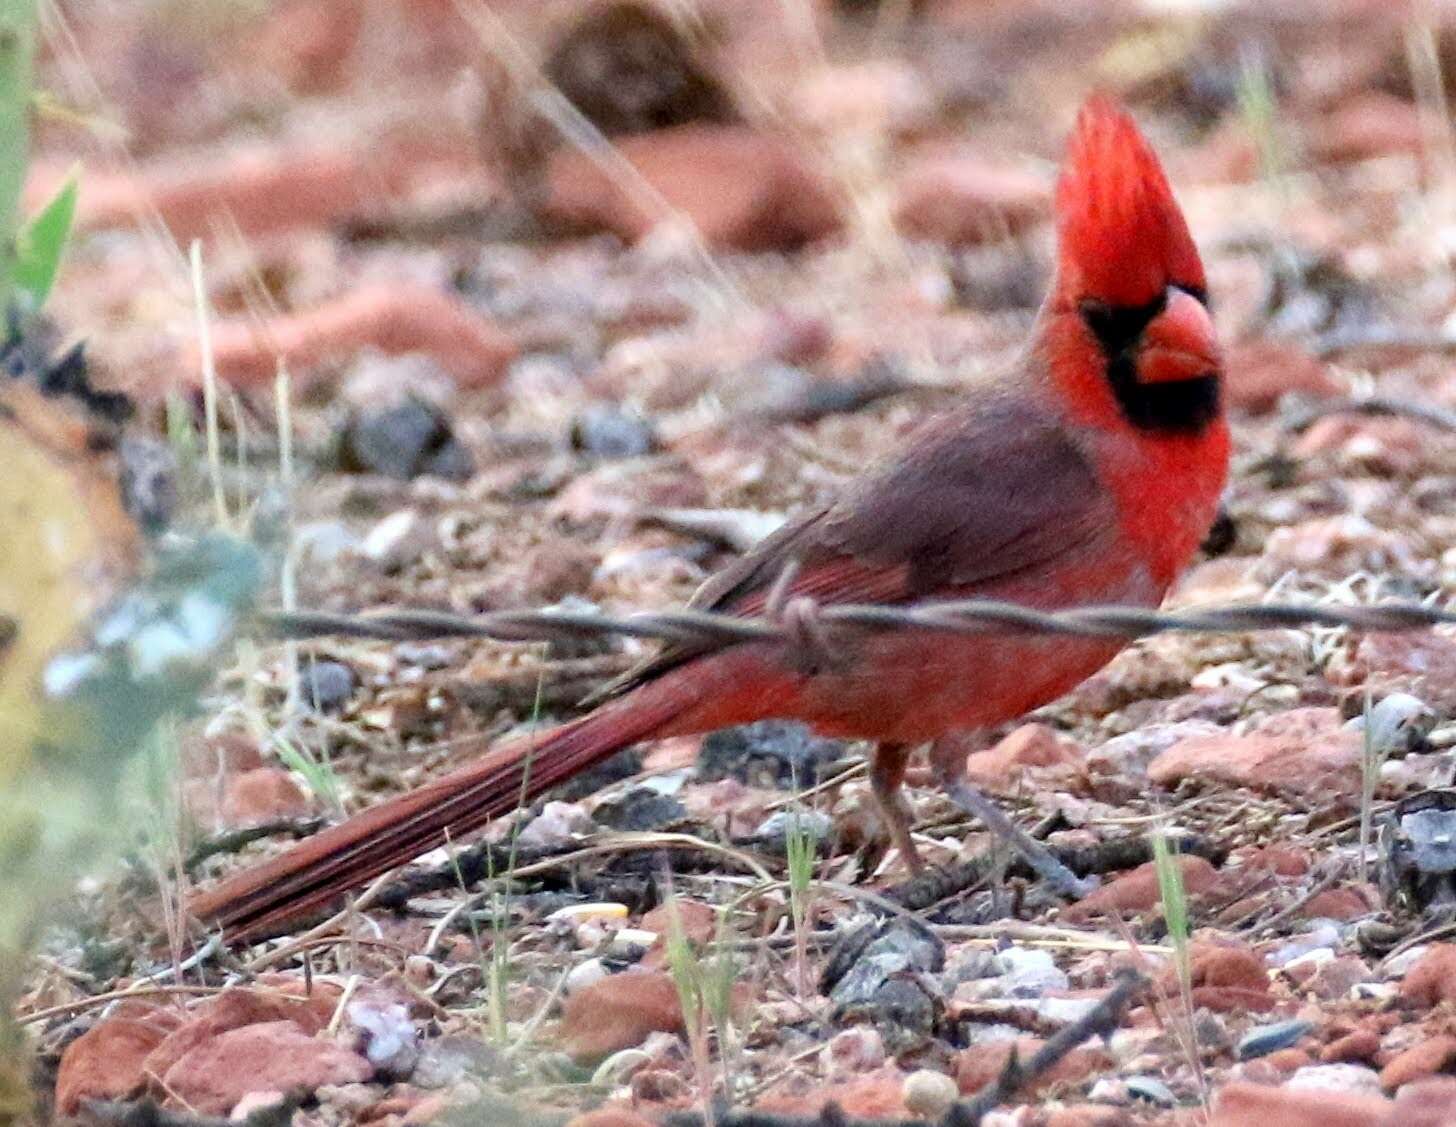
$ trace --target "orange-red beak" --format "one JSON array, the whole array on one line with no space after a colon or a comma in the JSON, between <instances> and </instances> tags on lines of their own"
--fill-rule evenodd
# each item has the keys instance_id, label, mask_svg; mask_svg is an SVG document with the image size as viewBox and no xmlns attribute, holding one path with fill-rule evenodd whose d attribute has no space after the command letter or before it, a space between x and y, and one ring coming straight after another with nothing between
<instances>
[{"instance_id":1,"label":"orange-red beak","mask_svg":"<svg viewBox=\"0 0 1456 1127\"><path fill-rule=\"evenodd\" d=\"M1189 293L1176 287L1168 287L1166 306L1146 327L1136 354L1135 369L1137 382L1145 384L1174 382L1216 374L1220 369L1219 352L1213 322L1205 306Z\"/></svg>"}]
</instances>

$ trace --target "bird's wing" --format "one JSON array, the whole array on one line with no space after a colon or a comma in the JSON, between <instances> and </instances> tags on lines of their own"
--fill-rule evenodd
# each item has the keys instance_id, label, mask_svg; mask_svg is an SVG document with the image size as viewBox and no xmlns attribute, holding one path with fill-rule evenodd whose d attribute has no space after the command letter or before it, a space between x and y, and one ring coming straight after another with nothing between
<instances>
[{"instance_id":1,"label":"bird's wing","mask_svg":"<svg viewBox=\"0 0 1456 1127\"><path fill-rule=\"evenodd\" d=\"M810 597L823 604L863 603L900 604L933 597L973 597L992 584L1047 567L1065 555L1117 531L1112 499L1067 431L1046 411L1013 401L995 402L949 413L927 424L902 456L863 478L839 499L792 522L704 583L690 606L745 617L760 613L786 567L796 567L782 593ZM701 648L673 644L609 687L609 693L625 690L700 654Z\"/></svg>"}]
</instances>

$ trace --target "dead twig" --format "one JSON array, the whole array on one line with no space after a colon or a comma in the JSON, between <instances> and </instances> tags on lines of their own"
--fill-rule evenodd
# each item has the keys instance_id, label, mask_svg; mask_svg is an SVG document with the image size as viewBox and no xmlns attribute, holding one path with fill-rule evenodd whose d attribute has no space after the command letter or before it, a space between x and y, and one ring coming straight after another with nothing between
<instances>
[{"instance_id":1,"label":"dead twig","mask_svg":"<svg viewBox=\"0 0 1456 1127\"><path fill-rule=\"evenodd\" d=\"M1124 969L1118 973L1116 983L1090 1012L1051 1035L1042 1047L1023 1064L1014 1052L997 1079L969 1100L956 1101L939 1121L939 1127L977 1127L988 1113L1039 1078L1089 1038L1096 1036L1109 1037L1120 1026L1124 1013L1149 981L1135 970ZM849 1118L832 1102L816 1116L794 1116L747 1110L717 1109L711 1121L718 1127L929 1127L925 1120ZM664 1121L665 1127L706 1127L707 1121L699 1111L669 1113Z\"/></svg>"},{"instance_id":2,"label":"dead twig","mask_svg":"<svg viewBox=\"0 0 1456 1127\"><path fill-rule=\"evenodd\" d=\"M217 855L237 853L251 843L274 836L286 834L297 840L312 835L322 828L324 820L318 817L280 818L255 825L221 832L199 842L189 854L184 863L185 870L192 875L205 860Z\"/></svg>"},{"instance_id":3,"label":"dead twig","mask_svg":"<svg viewBox=\"0 0 1456 1127\"><path fill-rule=\"evenodd\" d=\"M885 897L912 911L919 911L977 885L988 877L996 861L989 854L927 872L886 891ZM1078 848L1051 847L1052 855L1078 876L1119 871L1147 863L1152 859L1152 846L1146 836L1129 836ZM1180 853L1201 856L1216 865L1222 862L1228 851L1222 844L1203 835L1187 834L1177 838L1176 847ZM1034 872L1018 857L1007 867L1007 875L1034 879Z\"/></svg>"}]
</instances>

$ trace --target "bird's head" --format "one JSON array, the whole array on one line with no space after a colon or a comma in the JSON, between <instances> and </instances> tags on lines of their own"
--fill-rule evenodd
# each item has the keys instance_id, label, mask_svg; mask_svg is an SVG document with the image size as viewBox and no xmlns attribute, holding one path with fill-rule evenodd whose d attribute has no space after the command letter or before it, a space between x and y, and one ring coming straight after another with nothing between
<instances>
[{"instance_id":1,"label":"bird's head","mask_svg":"<svg viewBox=\"0 0 1456 1127\"><path fill-rule=\"evenodd\" d=\"M1129 115L1108 98L1095 96L1086 103L1077 119L1056 191L1058 259L1055 283L1048 305L1055 355L1072 396L1114 405L1120 420L1149 434L1199 434L1220 417L1220 354L1207 303L1206 281L1201 260L1157 158Z\"/></svg>"}]
</instances>

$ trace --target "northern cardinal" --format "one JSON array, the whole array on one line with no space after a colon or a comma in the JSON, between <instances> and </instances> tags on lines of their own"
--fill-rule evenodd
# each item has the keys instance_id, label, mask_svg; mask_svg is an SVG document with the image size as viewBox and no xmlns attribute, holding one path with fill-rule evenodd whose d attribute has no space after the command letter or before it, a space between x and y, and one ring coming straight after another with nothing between
<instances>
[{"instance_id":1,"label":"northern cardinal","mask_svg":"<svg viewBox=\"0 0 1456 1127\"><path fill-rule=\"evenodd\" d=\"M1054 285L1036 320L1028 347L1008 378L968 386L963 403L919 428L895 457L848 485L837 498L791 523L703 586L692 605L744 617L813 602L898 604L983 596L1048 609L1098 603L1157 605L1197 548L1216 513L1227 470L1229 437L1220 402L1220 359L1199 256L1155 155L1129 116L1106 97L1093 96L1077 119L1054 199L1059 249ZM906 863L920 866L899 792L909 751L929 741L935 778L949 797L1013 843L1065 895L1084 886L964 780L965 734L1003 723L1058 697L1105 664L1124 644L1116 639L896 630L837 636L833 660L807 661L803 647L757 641L714 650L671 645L628 677L594 712L543 733L502 743L480 759L403 796L382 803L195 897L192 912L236 940L257 937L392 868L486 823L633 743L773 718L798 718L825 735L873 740L872 788Z\"/></svg>"}]
</instances>

